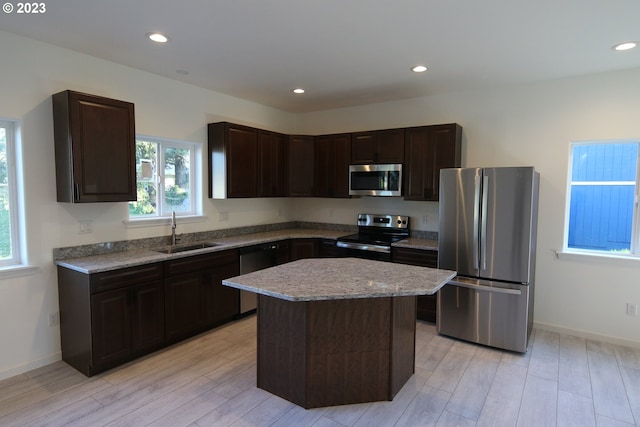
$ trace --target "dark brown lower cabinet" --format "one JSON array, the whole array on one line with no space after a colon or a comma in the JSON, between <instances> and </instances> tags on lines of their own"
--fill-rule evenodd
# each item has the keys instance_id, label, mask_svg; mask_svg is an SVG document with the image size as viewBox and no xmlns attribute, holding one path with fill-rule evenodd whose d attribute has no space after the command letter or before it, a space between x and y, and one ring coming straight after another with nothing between
<instances>
[{"instance_id":1,"label":"dark brown lower cabinet","mask_svg":"<svg viewBox=\"0 0 640 427\"><path fill-rule=\"evenodd\" d=\"M319 239L315 238L299 238L290 240L290 261L309 258L314 258L318 256L319 248Z\"/></svg>"},{"instance_id":2,"label":"dark brown lower cabinet","mask_svg":"<svg viewBox=\"0 0 640 427\"><path fill-rule=\"evenodd\" d=\"M437 262L438 252L434 250L423 250L399 247L392 247L392 262L426 267L437 268ZM432 295L417 296L417 319L435 323L437 311L437 294Z\"/></svg>"},{"instance_id":3,"label":"dark brown lower cabinet","mask_svg":"<svg viewBox=\"0 0 640 427\"><path fill-rule=\"evenodd\" d=\"M227 287L222 285L222 280L239 274L239 258L237 250L231 250L222 252L193 256L165 262L165 290L166 336L167 344L178 341L230 320L239 313L239 294L237 289Z\"/></svg>"},{"instance_id":4,"label":"dark brown lower cabinet","mask_svg":"<svg viewBox=\"0 0 640 427\"><path fill-rule=\"evenodd\" d=\"M164 345L164 289L162 281L162 265L158 263L89 275L58 266L58 278L60 313L62 359L87 376L93 375L160 348Z\"/></svg>"},{"instance_id":5,"label":"dark brown lower cabinet","mask_svg":"<svg viewBox=\"0 0 640 427\"><path fill-rule=\"evenodd\" d=\"M87 274L59 266L58 275L62 359L85 375L90 376L114 367L220 324L230 321L239 313L238 290L221 285L222 280L239 274L238 250L229 250L94 274Z\"/></svg>"}]
</instances>

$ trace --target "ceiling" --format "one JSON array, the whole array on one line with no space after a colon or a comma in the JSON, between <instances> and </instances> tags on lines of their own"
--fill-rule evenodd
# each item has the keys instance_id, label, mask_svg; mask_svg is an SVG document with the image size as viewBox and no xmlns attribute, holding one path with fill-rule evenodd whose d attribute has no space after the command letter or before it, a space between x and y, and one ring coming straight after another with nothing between
<instances>
[{"instance_id":1,"label":"ceiling","mask_svg":"<svg viewBox=\"0 0 640 427\"><path fill-rule=\"evenodd\" d=\"M292 112L307 112L411 98L456 91L474 90L623 69L640 67L640 47L626 52L615 52L611 48L615 43L640 39L640 1L635 0L318 0L57 0L46 2L46 13L37 15L0 14L0 29L77 51L229 95ZM155 30L170 36L170 41L162 46L149 41L144 35ZM424 64L430 69L418 75L409 70L415 64ZM299 96L291 93L295 87L303 87L307 92Z\"/></svg>"}]
</instances>

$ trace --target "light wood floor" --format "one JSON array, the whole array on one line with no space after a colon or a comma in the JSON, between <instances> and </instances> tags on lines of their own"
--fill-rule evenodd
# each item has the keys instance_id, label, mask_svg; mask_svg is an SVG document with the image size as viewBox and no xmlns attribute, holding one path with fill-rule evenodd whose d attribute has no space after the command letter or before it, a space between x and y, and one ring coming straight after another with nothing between
<instances>
[{"instance_id":1,"label":"light wood floor","mask_svg":"<svg viewBox=\"0 0 640 427\"><path fill-rule=\"evenodd\" d=\"M632 349L539 330L533 332L529 351L524 355L503 352L438 336L433 324L417 322L416 373L391 402L381 402L305 410L255 387L256 321L253 315L127 365L88 379L64 363L59 362L0 382L0 425L5 426L103 426L230 426L443 426L617 426L640 425L640 349Z\"/></svg>"}]
</instances>

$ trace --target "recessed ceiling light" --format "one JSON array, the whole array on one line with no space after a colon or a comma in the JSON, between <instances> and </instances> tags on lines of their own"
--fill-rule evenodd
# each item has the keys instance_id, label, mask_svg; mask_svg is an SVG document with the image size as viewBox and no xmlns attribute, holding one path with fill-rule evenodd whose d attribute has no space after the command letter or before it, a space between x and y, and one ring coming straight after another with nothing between
<instances>
[{"instance_id":1,"label":"recessed ceiling light","mask_svg":"<svg viewBox=\"0 0 640 427\"><path fill-rule=\"evenodd\" d=\"M151 40L158 43L164 43L168 42L169 38L166 36L160 33L149 33L148 32L147 37Z\"/></svg>"},{"instance_id":2,"label":"recessed ceiling light","mask_svg":"<svg viewBox=\"0 0 640 427\"><path fill-rule=\"evenodd\" d=\"M423 65L417 65L410 69L414 72L419 73L421 73L427 71L427 67Z\"/></svg>"},{"instance_id":3,"label":"recessed ceiling light","mask_svg":"<svg viewBox=\"0 0 640 427\"><path fill-rule=\"evenodd\" d=\"M301 94L305 93L305 90L301 88L295 88L297 89L293 89L293 92L297 94Z\"/></svg>"},{"instance_id":4,"label":"recessed ceiling light","mask_svg":"<svg viewBox=\"0 0 640 427\"><path fill-rule=\"evenodd\" d=\"M635 48L637 46L638 42L634 41L627 41L629 42L625 42L617 44L612 47L613 50L619 51L623 51Z\"/></svg>"}]
</instances>

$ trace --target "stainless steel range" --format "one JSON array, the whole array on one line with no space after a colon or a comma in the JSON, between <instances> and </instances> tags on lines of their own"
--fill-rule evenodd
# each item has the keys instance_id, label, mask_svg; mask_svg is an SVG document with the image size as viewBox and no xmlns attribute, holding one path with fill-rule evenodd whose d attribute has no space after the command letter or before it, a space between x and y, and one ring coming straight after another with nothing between
<instances>
[{"instance_id":1,"label":"stainless steel range","mask_svg":"<svg viewBox=\"0 0 640 427\"><path fill-rule=\"evenodd\" d=\"M338 238L337 241L337 247L346 249L346 256L386 261L391 261L391 245L392 243L409 237L409 216L376 214L359 214L357 219L358 229L358 233Z\"/></svg>"}]
</instances>

